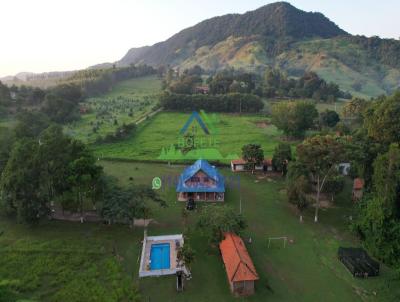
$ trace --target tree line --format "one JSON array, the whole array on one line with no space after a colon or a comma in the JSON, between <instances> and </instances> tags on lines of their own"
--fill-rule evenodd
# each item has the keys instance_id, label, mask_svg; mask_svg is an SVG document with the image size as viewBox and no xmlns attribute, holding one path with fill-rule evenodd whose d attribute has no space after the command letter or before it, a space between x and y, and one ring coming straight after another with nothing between
<instances>
[{"instance_id":1,"label":"tree line","mask_svg":"<svg viewBox=\"0 0 400 302\"><path fill-rule=\"evenodd\" d=\"M272 98L304 98L313 99L319 102L333 102L338 98L351 98L351 94L340 90L338 85L333 83L328 83L313 72L307 72L298 78L290 78L278 69L270 69L266 70L263 76L253 73L244 72L240 70L236 70L232 68L221 71L209 76L206 81L209 88L209 93L214 95L217 94L240 93L253 94L261 97ZM203 85L203 80L201 76L205 72L198 66L185 70L181 75L174 75L172 70L167 71L164 81L164 87L172 93L185 94L194 94L198 93L197 87Z\"/></svg>"},{"instance_id":2,"label":"tree line","mask_svg":"<svg viewBox=\"0 0 400 302\"><path fill-rule=\"evenodd\" d=\"M58 85L44 90L36 87L16 86L8 87L0 82L0 116L5 116L10 113L10 108L14 107L14 111L22 111L25 106L34 106L49 117L53 122L60 123L67 123L79 119L79 103L86 98L103 94L111 90L114 85L120 81L136 77L154 74L156 73L155 68L145 65L120 68L98 69L83 70L78 72Z\"/></svg>"},{"instance_id":3,"label":"tree line","mask_svg":"<svg viewBox=\"0 0 400 302\"><path fill-rule=\"evenodd\" d=\"M186 94L182 94L164 93L160 99L160 103L166 110L179 111L190 111L201 110L201 109L212 112L233 112L254 113L258 112L265 106L258 96L250 94L237 93L233 93L218 95L202 95L198 94L194 95Z\"/></svg>"},{"instance_id":4,"label":"tree line","mask_svg":"<svg viewBox=\"0 0 400 302\"><path fill-rule=\"evenodd\" d=\"M45 114L38 112L25 112L18 116L18 122L14 131L0 129L0 214L9 216L22 223L33 224L50 216L51 207L54 203L60 205L61 209L83 214L86 203L97 209L99 215L108 223L119 222L132 224L135 218L149 217L150 211L147 201L154 201L164 204L155 192L132 183L127 187L118 186L115 181L105 174L101 166L97 165L97 160L86 145L63 134L62 127L53 123Z\"/></svg>"}]
</instances>

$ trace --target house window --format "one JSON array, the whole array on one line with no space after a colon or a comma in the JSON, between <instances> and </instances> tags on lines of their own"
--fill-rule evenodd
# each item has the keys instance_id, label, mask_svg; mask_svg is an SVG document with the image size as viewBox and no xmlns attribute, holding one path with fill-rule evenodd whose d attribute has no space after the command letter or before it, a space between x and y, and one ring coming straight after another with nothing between
<instances>
[{"instance_id":1,"label":"house window","mask_svg":"<svg viewBox=\"0 0 400 302\"><path fill-rule=\"evenodd\" d=\"M199 182L199 177L191 177L191 182Z\"/></svg>"},{"instance_id":2,"label":"house window","mask_svg":"<svg viewBox=\"0 0 400 302\"><path fill-rule=\"evenodd\" d=\"M208 183L209 182L209 178L208 177L204 177L204 179L203 179L205 183Z\"/></svg>"}]
</instances>

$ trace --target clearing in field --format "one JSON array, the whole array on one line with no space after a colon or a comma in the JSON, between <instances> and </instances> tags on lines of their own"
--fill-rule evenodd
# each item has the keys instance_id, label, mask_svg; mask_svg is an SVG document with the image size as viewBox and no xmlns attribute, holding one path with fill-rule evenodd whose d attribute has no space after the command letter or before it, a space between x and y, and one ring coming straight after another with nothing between
<instances>
[{"instance_id":1,"label":"clearing in field","mask_svg":"<svg viewBox=\"0 0 400 302\"><path fill-rule=\"evenodd\" d=\"M118 143L97 145L93 147L97 156L101 158L124 159L146 160L157 161L163 148L168 148L179 143L178 139L180 130L189 118L190 113L176 113L164 112L158 114L150 120L145 122L133 136L126 140ZM269 124L268 118L261 116L236 115L226 114L220 114L218 122L216 126L218 129L218 149L221 154L225 156L236 153L240 156L243 145L250 143L257 143L262 145L266 157L271 157L275 147L278 143L282 134L275 126ZM260 123L268 124L268 127L259 127Z\"/></svg>"},{"instance_id":2,"label":"clearing in field","mask_svg":"<svg viewBox=\"0 0 400 302\"><path fill-rule=\"evenodd\" d=\"M102 137L114 133L116 129L124 124L129 124L134 123L151 113L158 100L158 95L161 90L161 81L155 76L148 76L146 77L136 78L120 82L108 93L102 96L90 98L81 104L81 108L83 112L80 120L70 124L65 127L65 132L75 138L86 142L93 143L98 137Z\"/></svg>"}]
</instances>

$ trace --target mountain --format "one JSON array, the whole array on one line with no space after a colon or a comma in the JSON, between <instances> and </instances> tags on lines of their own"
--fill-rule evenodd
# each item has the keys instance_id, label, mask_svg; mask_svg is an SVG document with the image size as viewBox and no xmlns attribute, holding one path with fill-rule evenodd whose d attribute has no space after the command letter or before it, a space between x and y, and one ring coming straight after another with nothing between
<instances>
[{"instance_id":1,"label":"mountain","mask_svg":"<svg viewBox=\"0 0 400 302\"><path fill-rule=\"evenodd\" d=\"M137 63L139 62L149 64L168 64L176 60L178 61L193 54L195 50L203 46L213 47L218 43L225 40L230 37L248 37L252 36L265 37L272 37L280 39L287 37L291 37L295 39L302 39L312 37L317 37L328 38L340 35L347 34L336 25L320 13L308 13L300 10L285 2L280 2L264 6L254 11L251 11L244 14L231 14L206 20L192 27L185 29L164 42L158 43L150 47L135 48L130 50L120 62L122 64Z\"/></svg>"},{"instance_id":2,"label":"mountain","mask_svg":"<svg viewBox=\"0 0 400 302\"><path fill-rule=\"evenodd\" d=\"M15 84L16 85L21 85L34 86L38 87L45 88L56 85L59 82L69 77L70 77L78 71L64 71L58 72L57 71L53 72L36 73L28 72L21 72L13 76L8 76L0 78L0 81L10 86Z\"/></svg>"},{"instance_id":3,"label":"mountain","mask_svg":"<svg viewBox=\"0 0 400 302\"><path fill-rule=\"evenodd\" d=\"M184 69L199 65L205 69L212 71L229 67L241 68L251 71L261 72L268 67L282 68L291 76L298 76L306 71L314 71L328 81L334 81L344 89L361 96L375 96L393 91L400 86L400 42L395 40L352 36L320 13L302 11L285 2L277 2L243 14L230 14L209 19L176 34L167 40L154 45L131 49L116 65L125 66L132 64L167 65Z\"/></svg>"}]
</instances>

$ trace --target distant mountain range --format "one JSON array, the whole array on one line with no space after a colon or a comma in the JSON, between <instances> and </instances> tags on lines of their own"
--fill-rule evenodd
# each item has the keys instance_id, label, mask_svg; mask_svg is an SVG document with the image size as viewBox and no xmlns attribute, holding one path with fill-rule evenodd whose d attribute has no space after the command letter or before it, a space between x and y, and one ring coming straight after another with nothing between
<instances>
[{"instance_id":1,"label":"distant mountain range","mask_svg":"<svg viewBox=\"0 0 400 302\"><path fill-rule=\"evenodd\" d=\"M262 73L266 68L278 68L286 72L289 76L298 77L306 71L313 71L326 80L339 84L342 90L364 97L376 96L392 92L400 87L400 41L375 37L354 36L346 32L320 13L302 11L285 2L277 2L243 14L230 14L209 19L176 34L167 40L150 46L130 49L124 57L117 62L100 64L89 68L108 68L114 65L125 66L132 64L146 64L154 66L164 65L183 70L198 65L210 71L231 67ZM64 73L24 74L25 80L18 75L13 79L0 79L7 83L28 80L30 84L43 80L52 83L67 76L73 71Z\"/></svg>"},{"instance_id":2,"label":"distant mountain range","mask_svg":"<svg viewBox=\"0 0 400 302\"><path fill-rule=\"evenodd\" d=\"M64 71L58 72L53 72L36 73L28 72L21 72L13 76L8 76L0 78L0 81L9 85L23 85L36 86L40 87L45 88L56 85L57 83L74 75L78 71Z\"/></svg>"},{"instance_id":3,"label":"distant mountain range","mask_svg":"<svg viewBox=\"0 0 400 302\"><path fill-rule=\"evenodd\" d=\"M339 84L343 90L348 90L361 96L375 96L391 92L400 86L400 41L374 37L352 36L320 13L302 11L285 2L277 2L243 14L231 14L206 20L192 27L183 30L165 41L154 45L131 49L116 65L123 66L131 64L167 65L183 69L198 65L208 70L217 70L231 66L251 71L261 71L268 67L284 69L289 76L298 76L307 71L314 71L328 81L333 81Z\"/></svg>"}]
</instances>

